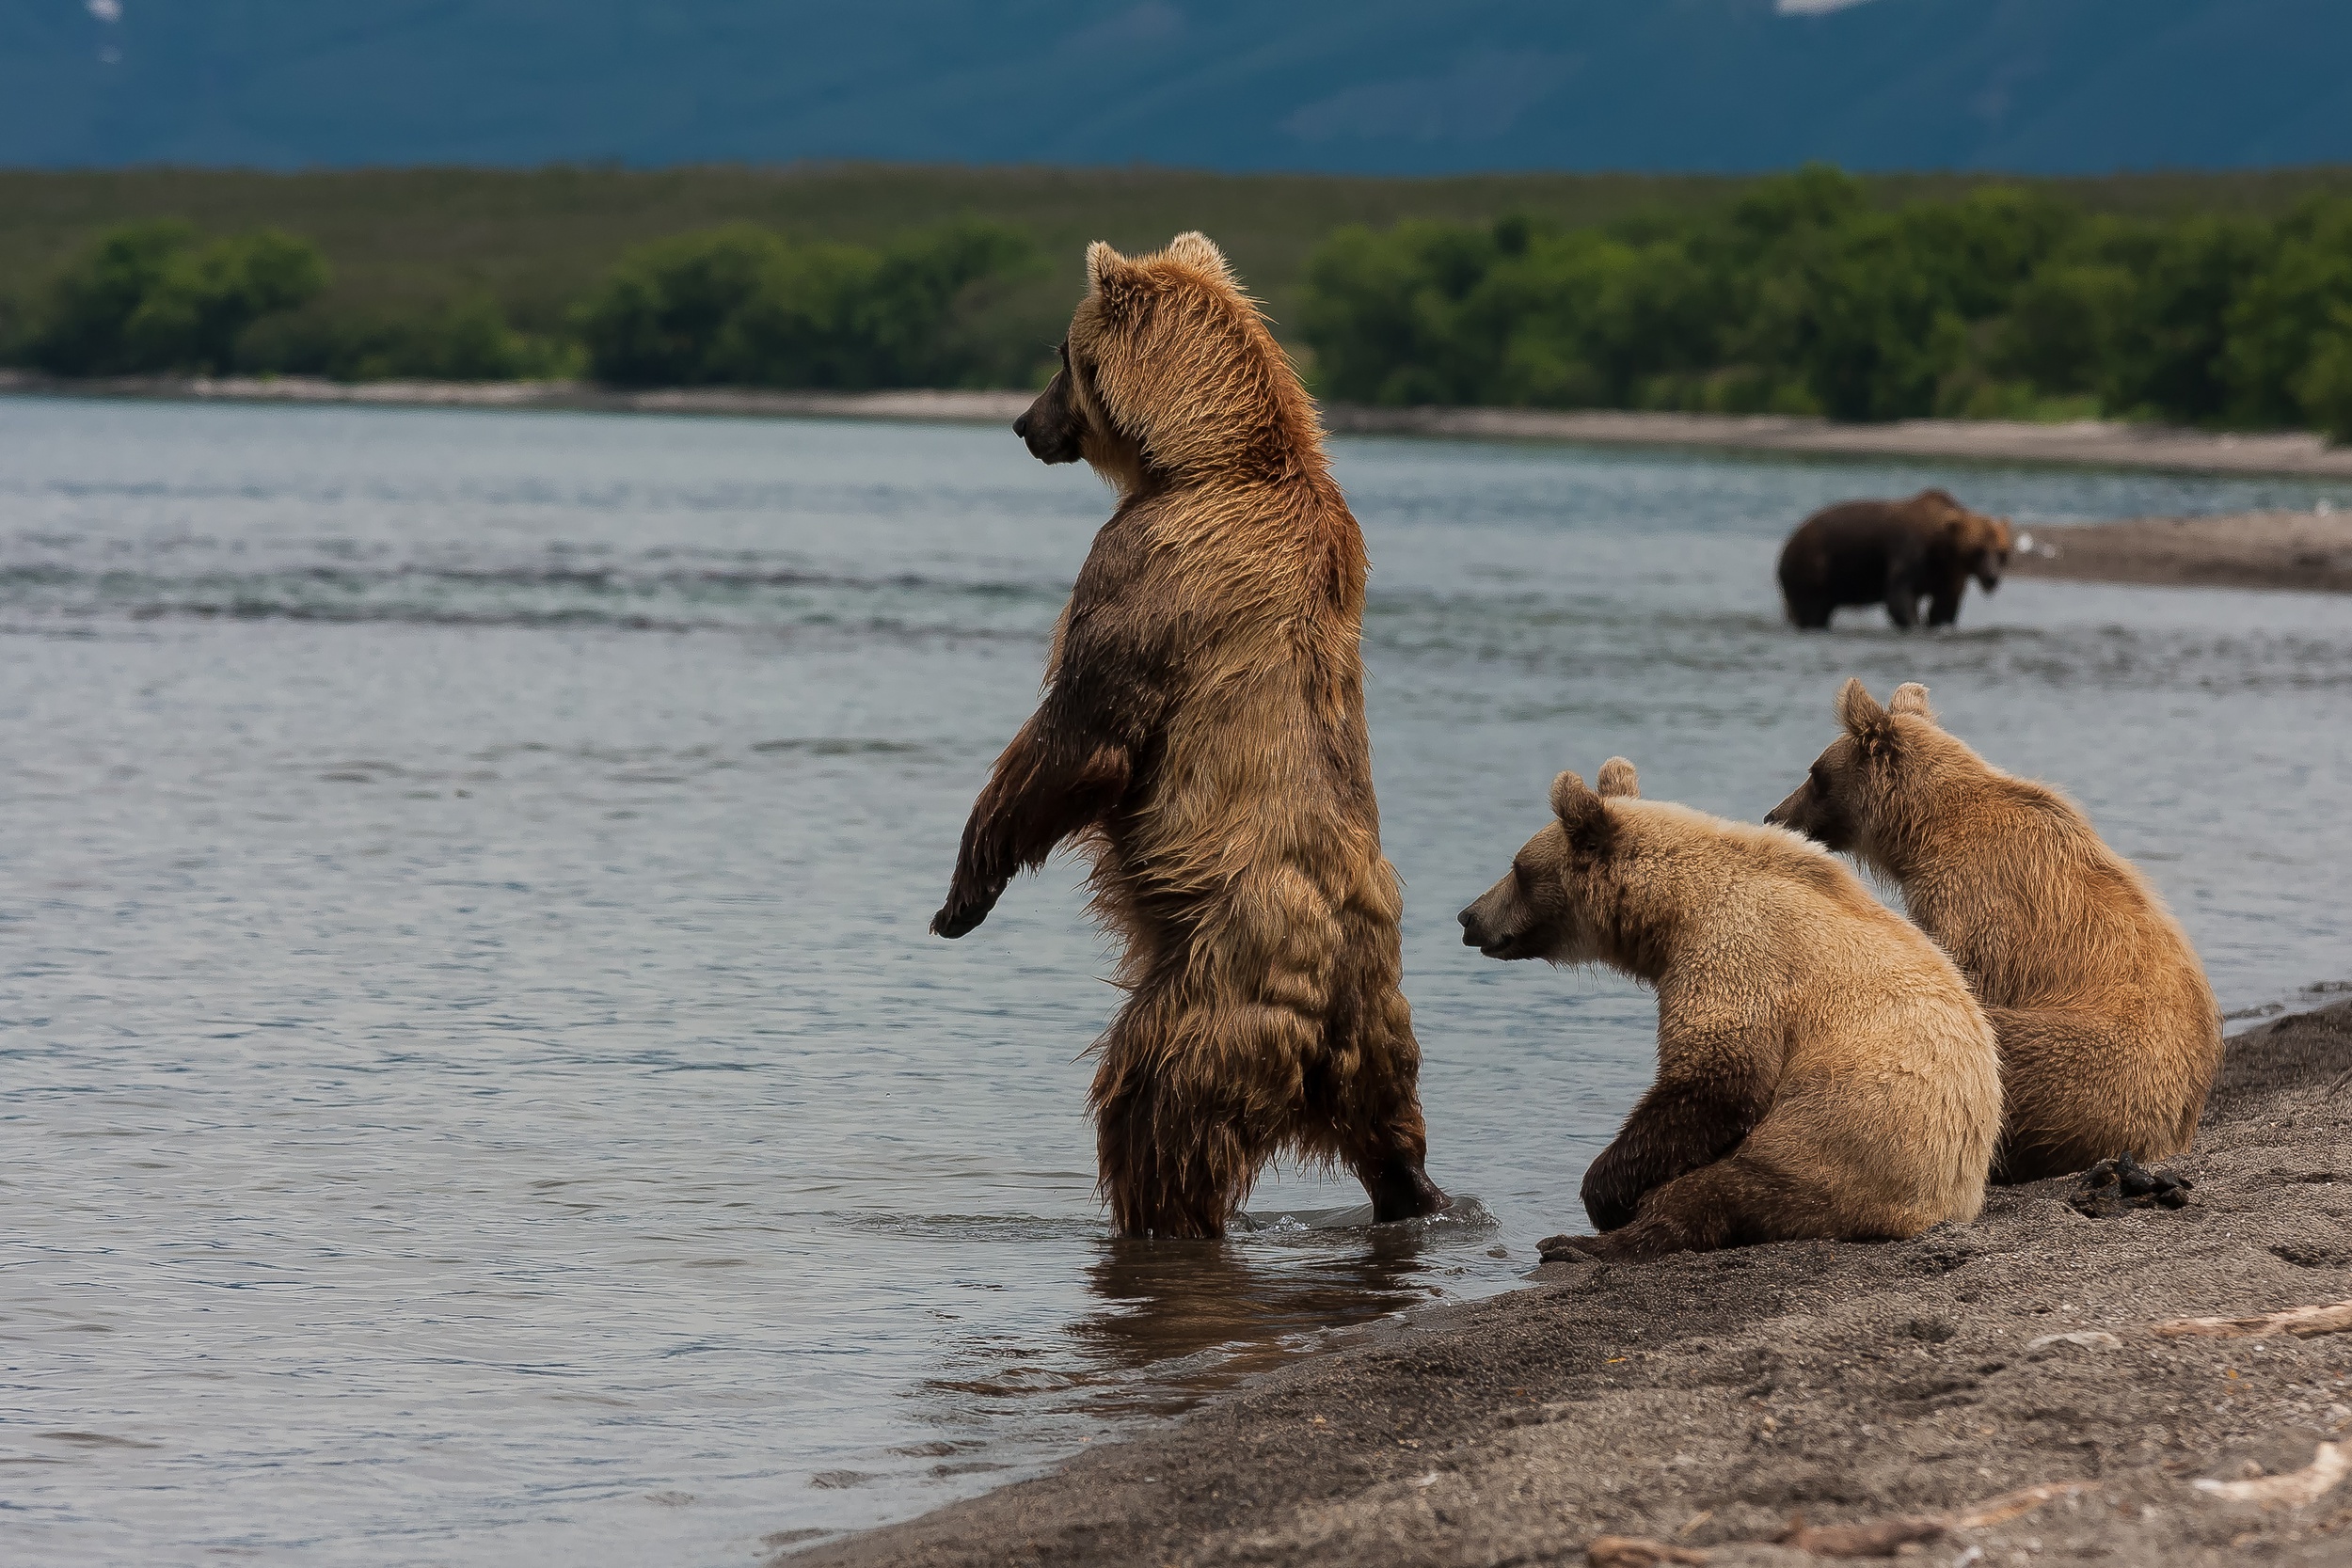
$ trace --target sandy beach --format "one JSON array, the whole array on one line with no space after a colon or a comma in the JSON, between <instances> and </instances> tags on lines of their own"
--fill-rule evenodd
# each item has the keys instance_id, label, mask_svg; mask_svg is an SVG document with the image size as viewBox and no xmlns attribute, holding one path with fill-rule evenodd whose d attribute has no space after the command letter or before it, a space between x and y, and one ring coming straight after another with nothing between
<instances>
[{"instance_id":1,"label":"sandy beach","mask_svg":"<svg viewBox=\"0 0 2352 1568\"><path fill-rule=\"evenodd\" d=\"M2195 1182L2185 1208L2099 1210L2073 1179L1994 1192L1980 1221L1895 1244L1787 1243L1638 1265L1546 1263L1527 1290L1333 1336L1331 1347L1147 1436L1088 1453L1057 1472L897 1526L788 1557L807 1568L904 1564L1793 1564L1860 1554L1946 1563L2342 1564L2352 1548L2352 1331L2301 1336L2275 1323L2224 1335L2159 1326L2195 1317L2235 1319L2352 1298L2352 1001L2267 1022L2234 1038L2194 1151L2161 1165Z\"/></svg>"}]
</instances>

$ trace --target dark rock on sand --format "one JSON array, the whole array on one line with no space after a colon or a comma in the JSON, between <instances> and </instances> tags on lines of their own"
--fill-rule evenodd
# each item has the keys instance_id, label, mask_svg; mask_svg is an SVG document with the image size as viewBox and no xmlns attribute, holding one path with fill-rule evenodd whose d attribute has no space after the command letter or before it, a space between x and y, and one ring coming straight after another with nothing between
<instances>
[{"instance_id":1,"label":"dark rock on sand","mask_svg":"<svg viewBox=\"0 0 2352 1568\"><path fill-rule=\"evenodd\" d=\"M2098 1163L2077 1179L2075 1191L2069 1196L2070 1205L2089 1218L2106 1218L2132 1209L2177 1209L2186 1206L2194 1182L2171 1171L2151 1171L2126 1152Z\"/></svg>"},{"instance_id":2,"label":"dark rock on sand","mask_svg":"<svg viewBox=\"0 0 2352 1568\"><path fill-rule=\"evenodd\" d=\"M1813 1562L1825 1543L1873 1541L1932 1563L2342 1564L2352 1560L2352 1483L2336 1484L2352 1430L2352 1332L2152 1332L2156 1323L2213 1314L2234 1319L2352 1296L2352 1003L2272 1022L2233 1039L2196 1148L2172 1167L2195 1181L2194 1202L2088 1219L2069 1203L2076 1178L1995 1191L1981 1220L1895 1244L1788 1243L1641 1264L1547 1263L1530 1290L1334 1338L1334 1347L1139 1439L1088 1454L1057 1473L793 1558L802 1564L1581 1564L1598 1537L1671 1546L1719 1565Z\"/></svg>"}]
</instances>

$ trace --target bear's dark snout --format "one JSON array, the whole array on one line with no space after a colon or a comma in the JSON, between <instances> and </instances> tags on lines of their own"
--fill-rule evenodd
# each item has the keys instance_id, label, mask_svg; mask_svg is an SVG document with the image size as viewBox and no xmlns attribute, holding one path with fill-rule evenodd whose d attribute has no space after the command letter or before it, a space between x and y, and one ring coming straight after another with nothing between
<instances>
[{"instance_id":1,"label":"bear's dark snout","mask_svg":"<svg viewBox=\"0 0 2352 1568\"><path fill-rule=\"evenodd\" d=\"M1025 410L1024 414L1016 418L1011 427L1013 435L1026 442L1032 423L1030 411Z\"/></svg>"}]
</instances>

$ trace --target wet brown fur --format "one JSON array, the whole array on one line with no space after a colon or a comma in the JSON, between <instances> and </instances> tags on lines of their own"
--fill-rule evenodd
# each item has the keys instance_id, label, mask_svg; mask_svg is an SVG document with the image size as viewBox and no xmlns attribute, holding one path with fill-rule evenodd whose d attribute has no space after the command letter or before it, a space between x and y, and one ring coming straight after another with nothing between
<instances>
[{"instance_id":1,"label":"wet brown fur","mask_svg":"<svg viewBox=\"0 0 2352 1568\"><path fill-rule=\"evenodd\" d=\"M1931 600L1926 624L1932 628L1955 623L1969 577L1974 576L1988 594L1996 588L2014 540L2010 521L1972 512L1943 489L1927 489L1905 500L1852 500L1833 505L1809 516L1787 540L1777 567L1788 617L1801 628L1827 628L1836 608L1883 604L1895 626L1908 628L1918 625L1920 598Z\"/></svg>"},{"instance_id":2,"label":"wet brown fur","mask_svg":"<svg viewBox=\"0 0 2352 1568\"><path fill-rule=\"evenodd\" d=\"M1496 958L1603 963L1653 986L1659 1000L1659 1076L1583 1180L1586 1210L1604 1236L1571 1243L1595 1255L1637 1257L1793 1238L1901 1238L1978 1213L2000 1118L2000 1085L1994 1034L1951 960L1824 851L1784 830L1726 821L1675 803L1641 801L1631 766L1619 757L1602 768L1597 793L1569 772L1553 784L1554 819L1518 852L1510 873L1461 914L1467 942Z\"/></svg>"},{"instance_id":3,"label":"wet brown fur","mask_svg":"<svg viewBox=\"0 0 2352 1568\"><path fill-rule=\"evenodd\" d=\"M1853 855L1899 885L1914 919L1950 954L1971 983L2001 1039L2008 1114L1994 1179L2017 1182L2077 1170L2122 1152L2147 1162L2188 1148L2221 1054L2219 1011L2195 951L2158 895L2133 865L2104 844L2080 808L2055 788L2003 773L1936 722L1924 686L1903 685L1883 709L1856 681L1848 681L1837 705L1845 733L1823 752L1805 782L1767 817Z\"/></svg>"},{"instance_id":4,"label":"wet brown fur","mask_svg":"<svg viewBox=\"0 0 2352 1568\"><path fill-rule=\"evenodd\" d=\"M1364 713L1359 638L1367 562L1359 529L1327 467L1317 413L1255 307L1205 237L1187 233L1158 255L1126 259L1099 243L1088 252L1089 291L1072 320L1062 371L1015 428L1045 462L1085 459L1119 489L1119 507L1098 535L1053 641L1041 705L1001 756L969 819L949 895L932 928L954 937L979 924L1013 874L1076 836L1091 859L1095 911L1125 944L1119 977L1130 997L1104 1037L1092 1093L1102 1184L1120 1231L1163 1236L1220 1235L1265 1163L1282 1152L1345 1166L1363 1180L1382 1221L1432 1212L1443 1198L1423 1174L1424 1131L1417 1097L1419 1053L1400 983L1400 884L1380 846Z\"/></svg>"}]
</instances>

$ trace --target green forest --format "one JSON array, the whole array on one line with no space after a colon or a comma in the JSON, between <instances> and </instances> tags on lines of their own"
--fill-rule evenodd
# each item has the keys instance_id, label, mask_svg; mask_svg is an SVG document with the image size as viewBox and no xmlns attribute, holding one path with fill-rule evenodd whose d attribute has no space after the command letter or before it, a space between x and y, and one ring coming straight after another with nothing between
<instances>
[{"instance_id":1,"label":"green forest","mask_svg":"<svg viewBox=\"0 0 2352 1568\"><path fill-rule=\"evenodd\" d=\"M183 372L503 380L582 376L621 386L1021 387L1041 378L1075 293L1084 239L1142 249L1196 226L1223 242L1323 397L1350 403L1811 412L1843 420L2121 417L2230 428L2314 428L2352 440L2352 170L2007 182L1952 178L1854 179L1821 166L1767 179L1523 176L1418 181L1190 175L1166 171L948 170L840 167L800 170L379 171L289 176L224 173L0 174L0 361L68 377Z\"/></svg>"}]
</instances>

